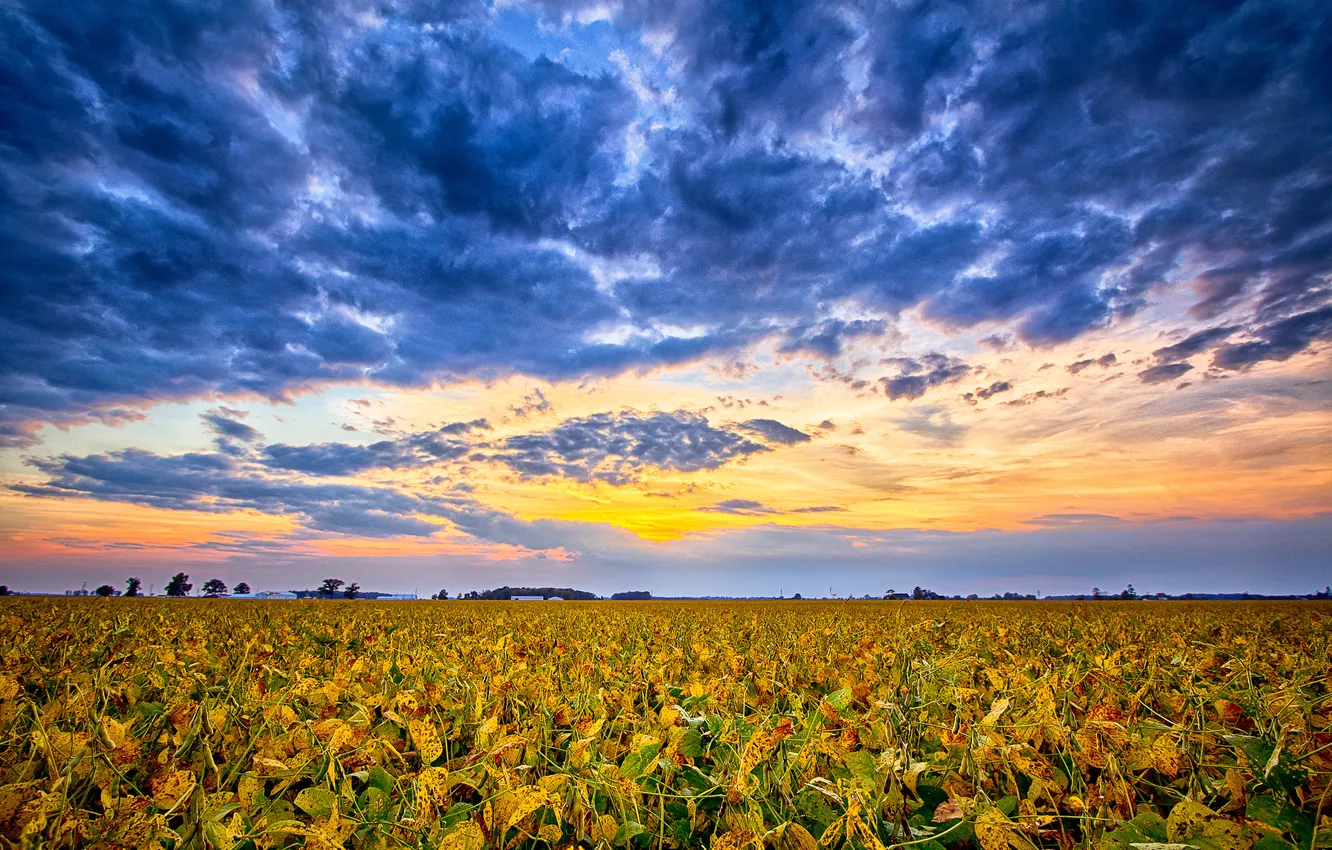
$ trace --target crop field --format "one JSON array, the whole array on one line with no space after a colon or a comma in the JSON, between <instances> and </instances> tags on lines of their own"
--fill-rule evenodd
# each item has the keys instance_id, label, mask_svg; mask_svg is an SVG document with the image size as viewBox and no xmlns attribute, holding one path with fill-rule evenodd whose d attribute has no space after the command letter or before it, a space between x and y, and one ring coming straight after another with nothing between
<instances>
[{"instance_id":1,"label":"crop field","mask_svg":"<svg viewBox=\"0 0 1332 850\"><path fill-rule=\"evenodd\" d=\"M935 602L655 603L279 602L0 598L0 845L32 847L351 848L813 848L1232 850L1332 847L1332 608L1314 603L1081 603Z\"/></svg>"}]
</instances>

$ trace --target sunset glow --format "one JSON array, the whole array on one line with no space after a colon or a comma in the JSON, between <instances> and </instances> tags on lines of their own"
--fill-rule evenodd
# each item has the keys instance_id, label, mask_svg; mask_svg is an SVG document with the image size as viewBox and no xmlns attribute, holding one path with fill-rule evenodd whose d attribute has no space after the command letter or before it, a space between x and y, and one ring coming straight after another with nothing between
<instances>
[{"instance_id":1,"label":"sunset glow","mask_svg":"<svg viewBox=\"0 0 1332 850\"><path fill-rule=\"evenodd\" d=\"M304 588L334 574L384 592L526 584L677 594L864 594L923 584L944 592L1086 592L1096 583L1166 591L1308 592L1328 582L1332 518L1332 27L1313 5L1264 1L1185 12L1154 4L1111 20L1100 7L1037 3L1019 17L999 9L818 4L760 11L721 4L548 3L331 5L316 12L263 4L203 8L101 4L97 15L54 4L20 4L0 19L7 119L0 144L5 305L0 330L0 583L46 592L140 576L160 586L177 569L269 589Z\"/></svg>"}]
</instances>

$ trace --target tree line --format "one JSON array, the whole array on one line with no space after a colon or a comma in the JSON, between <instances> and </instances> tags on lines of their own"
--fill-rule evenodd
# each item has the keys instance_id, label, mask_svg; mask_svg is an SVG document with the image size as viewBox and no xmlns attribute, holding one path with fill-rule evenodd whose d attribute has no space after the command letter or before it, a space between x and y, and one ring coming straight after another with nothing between
<instances>
[{"instance_id":1,"label":"tree line","mask_svg":"<svg viewBox=\"0 0 1332 850\"><path fill-rule=\"evenodd\" d=\"M229 589L226 583L219 578L207 580L200 588L201 595L208 598L215 598L235 594L251 594L251 586L244 580ZM142 580L138 577L129 577L126 581L126 586L123 592L109 584L104 584L94 589L94 594L101 597L123 596L128 597L142 597ZM183 572L178 572L168 582L163 591L169 597L187 597L194 586L189 580L189 575Z\"/></svg>"}]
</instances>

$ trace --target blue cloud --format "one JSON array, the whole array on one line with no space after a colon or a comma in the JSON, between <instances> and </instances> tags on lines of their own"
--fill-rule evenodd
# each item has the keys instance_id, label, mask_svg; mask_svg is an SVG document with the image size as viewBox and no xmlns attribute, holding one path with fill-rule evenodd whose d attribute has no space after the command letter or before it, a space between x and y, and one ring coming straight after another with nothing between
<instances>
[{"instance_id":1,"label":"blue cloud","mask_svg":"<svg viewBox=\"0 0 1332 850\"><path fill-rule=\"evenodd\" d=\"M933 387L957 382L971 374L974 369L958 359L947 355L932 353L918 359L906 358L891 358L884 361L886 365L896 366L899 373L895 376L880 378L879 382L889 400L905 399L909 401L919 398Z\"/></svg>"},{"instance_id":2,"label":"blue cloud","mask_svg":"<svg viewBox=\"0 0 1332 850\"><path fill-rule=\"evenodd\" d=\"M775 420L769 419L752 419L734 426L739 430L756 435L767 442L783 445L791 445L811 441L809 435Z\"/></svg>"},{"instance_id":3,"label":"blue cloud","mask_svg":"<svg viewBox=\"0 0 1332 850\"><path fill-rule=\"evenodd\" d=\"M750 439L732 429L713 427L703 415L682 410L644 414L628 410L565 420L550 430L509 437L490 448L489 457L505 464L524 477L559 476L586 482L597 480L616 485L629 484L650 469L690 472L715 468L744 457L771 450L768 446ZM778 443L790 440L772 439Z\"/></svg>"},{"instance_id":4,"label":"blue cloud","mask_svg":"<svg viewBox=\"0 0 1332 850\"><path fill-rule=\"evenodd\" d=\"M0 149L0 260L12 284L0 290L0 445L31 445L42 423L120 422L154 401L247 394L276 399L331 383L372 381L403 386L521 374L556 380L695 361L773 339L786 354L836 359L850 340L873 341L908 309L949 330L992 326L1037 348L1068 341L1139 313L1186 270L1199 295L1191 315L1236 331L1191 342L1222 370L1289 358L1325 340L1332 253L1332 28L1316 3L1259 0L1227 5L1034 3L1019 17L973 2L856 8L803 3L625 3L585 42L571 23L567 41L603 56L584 63L542 55L483 4L201 4L161 2L131 9L116 3L18 5L0 13L0 76L7 81ZM669 104L637 100L634 80L603 60L609 42L673 93ZM919 398L933 372L888 376L882 385L891 398ZM606 281L601 269L627 259L653 272ZM579 2L542 2L538 13L574 22ZM646 33L667 34L657 58L640 47Z\"/></svg>"}]
</instances>

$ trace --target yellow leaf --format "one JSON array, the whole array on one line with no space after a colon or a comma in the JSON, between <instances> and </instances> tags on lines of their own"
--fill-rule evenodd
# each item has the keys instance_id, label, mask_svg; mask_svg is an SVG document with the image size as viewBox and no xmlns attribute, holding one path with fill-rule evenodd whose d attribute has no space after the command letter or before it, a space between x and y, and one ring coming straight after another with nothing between
<instances>
[{"instance_id":1,"label":"yellow leaf","mask_svg":"<svg viewBox=\"0 0 1332 850\"><path fill-rule=\"evenodd\" d=\"M438 850L481 850L486 843L484 834L478 825L471 821L464 821L443 838Z\"/></svg>"},{"instance_id":2,"label":"yellow leaf","mask_svg":"<svg viewBox=\"0 0 1332 850\"><path fill-rule=\"evenodd\" d=\"M591 830L591 837L594 843L604 843L608 845L612 842L618 830L618 823L612 816L602 814L594 823Z\"/></svg>"},{"instance_id":3,"label":"yellow leaf","mask_svg":"<svg viewBox=\"0 0 1332 850\"><path fill-rule=\"evenodd\" d=\"M993 807L988 809L977 818L974 824L975 833L984 850L1006 850L1013 835L1013 825L999 809Z\"/></svg>"},{"instance_id":4,"label":"yellow leaf","mask_svg":"<svg viewBox=\"0 0 1332 850\"><path fill-rule=\"evenodd\" d=\"M0 785L0 824L12 818L27 801L31 795L34 783L30 782Z\"/></svg>"},{"instance_id":5,"label":"yellow leaf","mask_svg":"<svg viewBox=\"0 0 1332 850\"><path fill-rule=\"evenodd\" d=\"M854 820L854 828L856 833L861 839L865 846L872 850L887 850L871 828L861 819L858 818Z\"/></svg>"},{"instance_id":6,"label":"yellow leaf","mask_svg":"<svg viewBox=\"0 0 1332 850\"><path fill-rule=\"evenodd\" d=\"M448 772L444 768L434 767L427 767L415 779L418 802L423 803L430 809L439 808L448 798L449 787Z\"/></svg>"},{"instance_id":7,"label":"yellow leaf","mask_svg":"<svg viewBox=\"0 0 1332 850\"><path fill-rule=\"evenodd\" d=\"M816 850L817 846L813 836L801 825L788 822L784 827L777 842L777 850Z\"/></svg>"},{"instance_id":8,"label":"yellow leaf","mask_svg":"<svg viewBox=\"0 0 1332 850\"><path fill-rule=\"evenodd\" d=\"M505 830L519 823L525 818L549 803L548 794L542 789L532 786L525 786L514 790L512 806L508 813L504 826Z\"/></svg>"},{"instance_id":9,"label":"yellow leaf","mask_svg":"<svg viewBox=\"0 0 1332 850\"><path fill-rule=\"evenodd\" d=\"M1191 836L1195 832L1198 825L1210 820L1216 816L1215 812L1206 806L1190 800L1184 800L1174 806L1168 816L1167 821L1167 837L1171 841Z\"/></svg>"},{"instance_id":10,"label":"yellow leaf","mask_svg":"<svg viewBox=\"0 0 1332 850\"><path fill-rule=\"evenodd\" d=\"M712 850L739 850L750 846L755 843L754 834L748 830L733 830L718 836L714 836L711 846Z\"/></svg>"},{"instance_id":11,"label":"yellow leaf","mask_svg":"<svg viewBox=\"0 0 1332 850\"><path fill-rule=\"evenodd\" d=\"M556 824L546 824L539 829L538 836L539 839L553 845L562 838L563 833L561 827Z\"/></svg>"},{"instance_id":12,"label":"yellow leaf","mask_svg":"<svg viewBox=\"0 0 1332 850\"><path fill-rule=\"evenodd\" d=\"M990 710L980 722L981 726L994 726L1002 715L1011 705L1010 700L1001 697L993 702Z\"/></svg>"},{"instance_id":13,"label":"yellow leaf","mask_svg":"<svg viewBox=\"0 0 1332 850\"><path fill-rule=\"evenodd\" d=\"M184 770L174 770L156 777L151 784L154 802L159 808L170 809L174 807L194 788L196 781L194 774L190 771Z\"/></svg>"},{"instance_id":14,"label":"yellow leaf","mask_svg":"<svg viewBox=\"0 0 1332 850\"><path fill-rule=\"evenodd\" d=\"M104 717L100 719L98 735L99 739L103 745L110 749L116 749L124 743L126 736L126 731L124 725L112 718Z\"/></svg>"},{"instance_id":15,"label":"yellow leaf","mask_svg":"<svg viewBox=\"0 0 1332 850\"><path fill-rule=\"evenodd\" d=\"M1206 824L1203 828L1201 837L1206 839L1207 843L1225 850L1248 850L1254 843L1254 835L1247 831L1243 825L1231 820L1219 818Z\"/></svg>"},{"instance_id":16,"label":"yellow leaf","mask_svg":"<svg viewBox=\"0 0 1332 850\"><path fill-rule=\"evenodd\" d=\"M285 729L289 727L297 721L297 716L293 709L286 705L279 705L268 711L268 716L270 720Z\"/></svg>"},{"instance_id":17,"label":"yellow leaf","mask_svg":"<svg viewBox=\"0 0 1332 850\"><path fill-rule=\"evenodd\" d=\"M1181 754L1170 735L1160 735L1152 744L1150 750L1150 760L1153 768L1163 775L1173 779L1178 775L1181 767Z\"/></svg>"},{"instance_id":18,"label":"yellow leaf","mask_svg":"<svg viewBox=\"0 0 1332 850\"><path fill-rule=\"evenodd\" d=\"M426 721L418 719L414 719L408 722L408 730L423 765L430 765L442 754L443 749L436 732L432 725Z\"/></svg>"},{"instance_id":19,"label":"yellow leaf","mask_svg":"<svg viewBox=\"0 0 1332 850\"><path fill-rule=\"evenodd\" d=\"M262 793L262 782L255 773L246 773L239 778L236 792L238 801L243 810L251 811L259 800Z\"/></svg>"},{"instance_id":20,"label":"yellow leaf","mask_svg":"<svg viewBox=\"0 0 1332 850\"><path fill-rule=\"evenodd\" d=\"M289 767L283 762L275 759L256 756L253 760L253 764L256 770L262 775L272 775L276 773L289 770Z\"/></svg>"},{"instance_id":21,"label":"yellow leaf","mask_svg":"<svg viewBox=\"0 0 1332 850\"><path fill-rule=\"evenodd\" d=\"M327 818L336 808L336 797L333 792L327 789L315 788L306 788L297 795L294 802L297 807L311 816L317 818Z\"/></svg>"}]
</instances>

